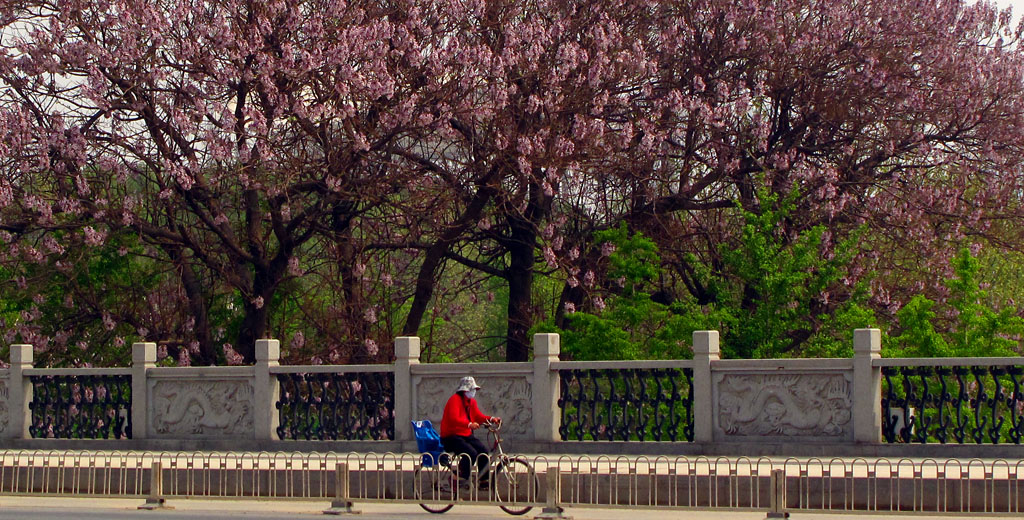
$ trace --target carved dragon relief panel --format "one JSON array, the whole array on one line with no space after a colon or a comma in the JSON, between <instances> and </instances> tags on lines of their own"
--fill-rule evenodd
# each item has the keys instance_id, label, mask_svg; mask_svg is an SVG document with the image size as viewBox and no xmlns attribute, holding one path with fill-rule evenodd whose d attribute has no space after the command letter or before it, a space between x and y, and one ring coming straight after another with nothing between
<instances>
[{"instance_id":1,"label":"carved dragon relief panel","mask_svg":"<svg viewBox=\"0 0 1024 520\"><path fill-rule=\"evenodd\" d=\"M254 427L253 412L253 387L248 380L222 380L218 381L196 380L161 380L151 386L152 429L157 436L176 437L200 435L205 437L252 436Z\"/></svg>"},{"instance_id":2,"label":"carved dragon relief panel","mask_svg":"<svg viewBox=\"0 0 1024 520\"><path fill-rule=\"evenodd\" d=\"M7 380L0 380L0 434L6 431L10 420L10 413L8 404L9 402L9 389Z\"/></svg>"},{"instance_id":3,"label":"carved dragon relief panel","mask_svg":"<svg viewBox=\"0 0 1024 520\"><path fill-rule=\"evenodd\" d=\"M773 374L720 374L715 377L716 411L716 438L762 438L776 436L831 439L852 439L852 373L804 373L783 375Z\"/></svg>"},{"instance_id":4,"label":"carved dragon relief panel","mask_svg":"<svg viewBox=\"0 0 1024 520\"><path fill-rule=\"evenodd\" d=\"M532 393L531 378L527 376L474 376L481 388L476 397L480 408L484 413L502 418L502 437L506 439L533 440ZM456 388L461 377L425 377L418 377L415 384L416 394L415 419L429 419L439 429L444 407ZM477 437L484 438L481 432Z\"/></svg>"}]
</instances>

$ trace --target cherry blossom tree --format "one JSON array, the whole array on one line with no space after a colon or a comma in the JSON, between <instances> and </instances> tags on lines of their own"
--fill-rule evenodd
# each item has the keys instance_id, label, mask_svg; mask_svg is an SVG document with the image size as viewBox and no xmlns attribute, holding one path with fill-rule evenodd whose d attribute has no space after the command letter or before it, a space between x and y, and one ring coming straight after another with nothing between
<instances>
[{"instance_id":1,"label":"cherry blossom tree","mask_svg":"<svg viewBox=\"0 0 1024 520\"><path fill-rule=\"evenodd\" d=\"M842 283L821 295L822 312L829 310L859 280L873 272L874 304L894 312L900 302L895 285L915 282L902 269L920 273L947 271L954 244L984 236L1023 244L992 226L1021 220L1024 95L1019 27L1009 26L1010 15L984 3L895 1L830 3L810 0L733 2L728 1L658 2L646 49L658 65L645 94L634 101L636 110L614 135L628 144L609 154L618 166L604 169L604 198L597 212L583 205L573 214L587 222L582 230L612 226L621 218L657 240L674 275L664 285L670 298L691 298L704 305L716 297L698 273L706 266L725 278L720 246L737 240L739 208L760 214L759 185L776 195L800 194L795 212L783 222L777 238L785 243L817 225L827 226L822 254L828 257L851 231L868 225L863 252ZM563 304L586 305L585 292L567 283ZM911 289L940 288L942 277L930 276ZM571 268L585 273L599 256L592 253ZM760 295L747 290L744 306L759 305Z\"/></svg>"},{"instance_id":2,"label":"cherry blossom tree","mask_svg":"<svg viewBox=\"0 0 1024 520\"><path fill-rule=\"evenodd\" d=\"M403 332L416 333L432 293L435 274L445 260L454 260L487 275L504 279L508 287L506 360L526 361L530 347L527 332L541 315L532 298L535 273L555 268L557 223L551 212L564 176L581 167L582 161L597 150L590 148L594 137L610 126L603 118L630 98L620 94L650 70L645 52L637 43L636 36L645 29L648 2L604 2L546 1L531 3L511 2L469 2L468 21L453 34L464 50L470 68L481 78L472 99L484 102L474 114L451 120L452 132L440 137L442 145L416 157L441 179L440 189L447 195L432 199L444 210L427 213L442 216L442 221L432 223L410 312Z\"/></svg>"},{"instance_id":3,"label":"cherry blossom tree","mask_svg":"<svg viewBox=\"0 0 1024 520\"><path fill-rule=\"evenodd\" d=\"M244 316L234 345L246 360L251 360L254 340L266 334L270 303L298 253L322 233L347 267L340 276L351 280L353 220L405 185L404 169L392 169L383 150L406 137L432 113L423 111L423 77L435 73L424 46L431 42L431 29L404 3L310 1L306 2L179 1L154 3L62 1L5 3L0 79L4 84L2 116L6 125L2 202L37 227L52 228L74 224L98 245L106 234L128 228L159 249L177 269L199 331L209 326L201 271L208 272L238 293ZM211 335L201 331L195 337L202 342Z\"/></svg>"},{"instance_id":4,"label":"cherry blossom tree","mask_svg":"<svg viewBox=\"0 0 1024 520\"><path fill-rule=\"evenodd\" d=\"M599 308L616 284L599 268L608 254L592 237L623 222L657 242L666 273L652 299L716 302L704 276L731 278L721 252L742 237L743 216L767 213L773 200L794 200L775 235L784 245L823 225L821 256L832 257L854 230L868 229L850 272L821 295L817 310L827 312L869 274L874 306L892 313L905 299L898 290L939 291L942 285L920 273L949 268L950 244L981 240L1020 250L1024 147L1021 28L989 4L946 0L595 0L462 0L135 1L17 0L0 5L0 224L4 266L12 273L43 273L64 261L84 262L124 240L133 244L127 254L164 277L144 294L155 306L122 306L118 317L86 313L100 332L104 319L183 350L197 362L250 361L255 338L291 331L296 356L331 362L385 360L391 334L417 334L446 305L498 279L507 289L506 360L529 358L528 330L551 310L537 299L539 275L565 283L555 313ZM123 286L112 283L81 299L98 309ZM748 286L741 304L752 309L768 300ZM21 320L22 339L45 333Z\"/></svg>"}]
</instances>

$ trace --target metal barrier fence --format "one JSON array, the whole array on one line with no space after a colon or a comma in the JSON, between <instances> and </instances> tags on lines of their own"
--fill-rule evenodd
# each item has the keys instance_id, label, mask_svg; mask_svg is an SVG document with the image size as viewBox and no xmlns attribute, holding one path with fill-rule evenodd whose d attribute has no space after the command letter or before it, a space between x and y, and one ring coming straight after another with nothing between
<instances>
[{"instance_id":1,"label":"metal barrier fence","mask_svg":"<svg viewBox=\"0 0 1024 520\"><path fill-rule=\"evenodd\" d=\"M562 368L558 370L560 385L558 404L560 411L560 440L657 441L694 441L693 392L693 369L687 366L678 367L598 368ZM596 363L562 363L562 366L574 366L592 367Z\"/></svg>"},{"instance_id":2,"label":"metal barrier fence","mask_svg":"<svg viewBox=\"0 0 1024 520\"><path fill-rule=\"evenodd\" d=\"M942 358L922 359L893 359L879 360L882 376L882 432L884 441L890 443L992 443L1022 444L1024 437L1024 367L1018 358L982 358L960 359L971 364L956 364Z\"/></svg>"},{"instance_id":3,"label":"metal barrier fence","mask_svg":"<svg viewBox=\"0 0 1024 520\"><path fill-rule=\"evenodd\" d=\"M438 475L449 475L443 466L420 470L421 454L248 453L34 452L0 451L0 495L138 497L153 502L168 498L263 498L351 502L460 503L573 507L613 507L773 511L1021 514L1024 491L1017 477L1024 475L1024 461L999 460L770 459L686 457L518 456L526 463L518 470L537 483L508 494L508 483L481 490L473 486L455 489L443 496L435 494Z\"/></svg>"},{"instance_id":4,"label":"metal barrier fence","mask_svg":"<svg viewBox=\"0 0 1024 520\"><path fill-rule=\"evenodd\" d=\"M280 424L276 431L281 440L391 440L395 439L394 414L394 374L390 372L365 372L293 372L276 374L280 389L279 398L276 403Z\"/></svg>"}]
</instances>

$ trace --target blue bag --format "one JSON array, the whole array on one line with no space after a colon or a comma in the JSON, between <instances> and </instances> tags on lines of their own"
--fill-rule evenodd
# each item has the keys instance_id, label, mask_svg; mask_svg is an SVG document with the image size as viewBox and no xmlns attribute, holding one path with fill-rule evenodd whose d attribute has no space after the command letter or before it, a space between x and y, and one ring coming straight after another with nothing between
<instances>
[{"instance_id":1,"label":"blue bag","mask_svg":"<svg viewBox=\"0 0 1024 520\"><path fill-rule=\"evenodd\" d=\"M436 463L445 463L442 459L443 449L439 435L433 427L431 421L428 420L412 421L413 430L418 450L423 454L422 467L431 467Z\"/></svg>"}]
</instances>

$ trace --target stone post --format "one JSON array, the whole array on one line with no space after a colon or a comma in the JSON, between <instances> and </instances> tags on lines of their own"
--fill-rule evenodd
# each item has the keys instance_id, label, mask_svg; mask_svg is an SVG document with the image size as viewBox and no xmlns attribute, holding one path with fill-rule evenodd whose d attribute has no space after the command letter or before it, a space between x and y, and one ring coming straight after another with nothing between
<instances>
[{"instance_id":1,"label":"stone post","mask_svg":"<svg viewBox=\"0 0 1024 520\"><path fill-rule=\"evenodd\" d=\"M881 369L872 365L873 360L880 359L881 341L880 329L855 329L854 334L853 425L855 441L859 443L880 443L882 423L881 398Z\"/></svg>"},{"instance_id":2,"label":"stone post","mask_svg":"<svg viewBox=\"0 0 1024 520\"><path fill-rule=\"evenodd\" d=\"M147 411L149 411L147 369L155 367L157 352L156 343L148 342L140 342L132 344L132 361L131 384L132 392L131 403L132 439L144 439L148 437L148 430L149 424Z\"/></svg>"},{"instance_id":3,"label":"stone post","mask_svg":"<svg viewBox=\"0 0 1024 520\"><path fill-rule=\"evenodd\" d=\"M558 334L550 333L534 334L533 342L534 358L534 369L532 390L533 426L536 442L555 442L560 440L558 429L560 425L560 415L558 405L560 389L560 379L557 371L552 370L551 363L559 361L560 347L560 338Z\"/></svg>"},{"instance_id":4,"label":"stone post","mask_svg":"<svg viewBox=\"0 0 1024 520\"><path fill-rule=\"evenodd\" d=\"M3 438L16 439L30 439L29 427L31 423L31 411L28 404L32 401L33 388L29 378L23 371L33 368L33 346L28 344L15 344L10 346L10 358L8 398L9 422L7 428L3 433Z\"/></svg>"},{"instance_id":5,"label":"stone post","mask_svg":"<svg viewBox=\"0 0 1024 520\"><path fill-rule=\"evenodd\" d=\"M420 338L413 336L395 338L394 350L396 358L394 366L394 403L395 441L413 441L413 434L411 422L416 409L414 399L415 398L412 379L412 366L419 364L420 352Z\"/></svg>"},{"instance_id":6,"label":"stone post","mask_svg":"<svg viewBox=\"0 0 1024 520\"><path fill-rule=\"evenodd\" d=\"M716 407L713 402L711 362L719 360L719 332L715 330L693 331L693 359L694 363L692 388L694 427L694 443L709 443L714 441L713 419Z\"/></svg>"},{"instance_id":7,"label":"stone post","mask_svg":"<svg viewBox=\"0 0 1024 520\"><path fill-rule=\"evenodd\" d=\"M258 339L255 345L255 352L256 362L254 368L254 435L256 440L278 440L277 429L279 422L279 415L276 407L280 394L280 386L276 375L270 372L271 368L279 366L280 352L280 344L278 339Z\"/></svg>"}]
</instances>

